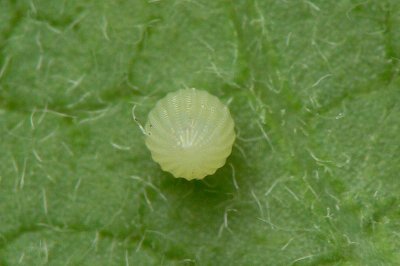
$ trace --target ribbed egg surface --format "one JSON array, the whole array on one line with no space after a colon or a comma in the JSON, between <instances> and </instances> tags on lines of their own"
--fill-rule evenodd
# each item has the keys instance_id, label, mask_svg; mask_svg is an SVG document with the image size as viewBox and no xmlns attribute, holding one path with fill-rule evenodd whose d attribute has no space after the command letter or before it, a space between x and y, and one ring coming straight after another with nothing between
<instances>
[{"instance_id":1,"label":"ribbed egg surface","mask_svg":"<svg viewBox=\"0 0 400 266\"><path fill-rule=\"evenodd\" d=\"M171 173L176 177L182 177L189 180L196 179L201 179L208 175L214 174L216 170L224 165L228 156L230 155L235 138L234 126L234 122L227 107L216 97L203 90L189 89L184 89L170 93L164 98L157 102L156 106L150 111L147 123L145 127L146 133L146 145L149 149L154 160L159 163L162 169Z\"/></svg>"}]
</instances>

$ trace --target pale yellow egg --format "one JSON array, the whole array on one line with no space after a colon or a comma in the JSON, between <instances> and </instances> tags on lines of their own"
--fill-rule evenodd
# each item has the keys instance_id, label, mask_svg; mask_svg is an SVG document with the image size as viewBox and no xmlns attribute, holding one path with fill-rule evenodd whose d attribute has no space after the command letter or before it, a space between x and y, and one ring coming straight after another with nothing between
<instances>
[{"instance_id":1,"label":"pale yellow egg","mask_svg":"<svg viewBox=\"0 0 400 266\"><path fill-rule=\"evenodd\" d=\"M151 153L152 157L161 167L164 171L168 171L176 177L181 177L188 180L197 179L201 179L208 175L214 174L216 170L224 165L228 156L230 155L235 138L234 122L227 106L222 103L218 98L203 90L189 89L183 89L167 94L164 98L157 102L156 106L150 111L145 129L146 133L146 138L145 142Z\"/></svg>"}]
</instances>

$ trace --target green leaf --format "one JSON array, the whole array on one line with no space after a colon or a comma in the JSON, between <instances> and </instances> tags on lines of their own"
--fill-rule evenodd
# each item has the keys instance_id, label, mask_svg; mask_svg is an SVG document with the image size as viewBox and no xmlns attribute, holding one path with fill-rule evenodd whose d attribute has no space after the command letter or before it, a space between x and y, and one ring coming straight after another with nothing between
<instances>
[{"instance_id":1,"label":"green leaf","mask_svg":"<svg viewBox=\"0 0 400 266\"><path fill-rule=\"evenodd\" d=\"M371 1L351 0L331 1L274 1L270 0L228 1L187 0L29 1L4 0L0 4L0 265L347 265L394 265L400 262L400 182L398 174L400 170L400 31L400 4L397 0ZM136 105L136 116L144 124L153 105L168 93L186 87L205 89L229 104L239 135L226 165L215 174L200 181L189 182L166 173L151 159L140 130L133 120L131 110Z\"/></svg>"}]
</instances>

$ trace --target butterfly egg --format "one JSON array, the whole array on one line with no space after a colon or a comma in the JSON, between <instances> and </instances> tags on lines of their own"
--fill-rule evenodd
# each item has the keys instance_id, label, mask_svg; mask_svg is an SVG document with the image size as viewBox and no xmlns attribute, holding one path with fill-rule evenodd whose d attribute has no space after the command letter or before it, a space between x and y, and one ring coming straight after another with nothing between
<instances>
[{"instance_id":1,"label":"butterfly egg","mask_svg":"<svg viewBox=\"0 0 400 266\"><path fill-rule=\"evenodd\" d=\"M145 127L146 135L145 143L151 153L153 160L159 164L163 170L169 172L176 177L181 177L188 180L197 179L201 179L208 175L214 174L216 170L224 165L228 156L230 155L235 138L234 123L228 108L216 97L203 90L189 89L183 89L167 94L167 96L157 102L156 106L150 111L147 122Z\"/></svg>"}]
</instances>

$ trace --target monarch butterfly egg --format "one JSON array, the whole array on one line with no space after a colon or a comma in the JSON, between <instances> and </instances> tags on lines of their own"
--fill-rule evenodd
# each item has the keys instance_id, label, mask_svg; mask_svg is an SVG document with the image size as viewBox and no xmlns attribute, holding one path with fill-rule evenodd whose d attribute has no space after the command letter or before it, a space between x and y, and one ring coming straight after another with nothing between
<instances>
[{"instance_id":1,"label":"monarch butterfly egg","mask_svg":"<svg viewBox=\"0 0 400 266\"><path fill-rule=\"evenodd\" d=\"M228 156L230 155L235 138L234 122L227 107L216 97L203 90L189 89L183 89L167 94L167 96L157 102L156 106L150 111L145 128L146 134L146 145L150 151L153 159L160 165L163 170L171 173L176 177L182 177L188 180L197 179L201 179L208 175L214 174L216 170L224 165Z\"/></svg>"}]
</instances>

